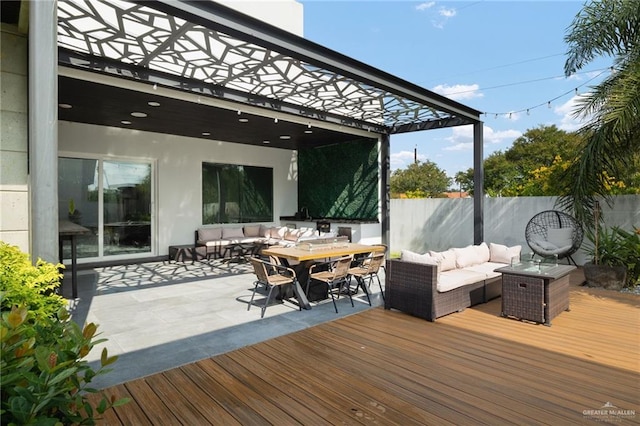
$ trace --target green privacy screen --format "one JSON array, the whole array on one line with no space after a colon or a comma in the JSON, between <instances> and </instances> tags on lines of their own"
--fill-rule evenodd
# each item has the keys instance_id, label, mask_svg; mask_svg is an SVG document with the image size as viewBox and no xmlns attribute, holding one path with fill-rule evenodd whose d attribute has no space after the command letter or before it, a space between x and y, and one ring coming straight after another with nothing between
<instances>
[{"instance_id":1,"label":"green privacy screen","mask_svg":"<svg viewBox=\"0 0 640 426\"><path fill-rule=\"evenodd\" d=\"M378 220L378 199L379 195L378 182L378 152L376 140L363 139L347 143L343 143L317 148L300 150L298 156L299 165L298 188L299 208L307 207L310 217L317 218L329 218L353 220Z\"/></svg>"}]
</instances>

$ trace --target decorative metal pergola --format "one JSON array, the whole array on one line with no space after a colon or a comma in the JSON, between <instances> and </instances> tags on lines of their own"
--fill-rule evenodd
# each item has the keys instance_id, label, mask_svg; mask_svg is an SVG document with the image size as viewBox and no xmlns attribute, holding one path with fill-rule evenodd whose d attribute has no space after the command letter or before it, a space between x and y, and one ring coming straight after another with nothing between
<instances>
[{"instance_id":1,"label":"decorative metal pergola","mask_svg":"<svg viewBox=\"0 0 640 426\"><path fill-rule=\"evenodd\" d=\"M126 2L118 0L65 0L58 3L58 34L59 60L62 65L99 72L252 105L339 124L389 134L478 123L480 112L388 74L214 2L165 0L150 2Z\"/></svg>"},{"instance_id":2,"label":"decorative metal pergola","mask_svg":"<svg viewBox=\"0 0 640 426\"><path fill-rule=\"evenodd\" d=\"M389 139L392 134L464 125L474 125L474 167L475 171L474 222L474 239L477 244L483 239L482 129L481 112L334 51L212 1L174 0L139 1L103 0L59 0L54 6L39 1L30 3L30 25L39 27L30 36L30 82L33 92L53 96L57 88L46 82L50 59L55 58L59 66L125 79L257 108L380 134L382 166L382 187L388 194L382 198L382 238L388 242L389 222L388 210L389 156ZM30 97L31 113L33 150L32 165L53 155L47 151L49 145L57 146L57 141L46 140L54 125L47 121L51 113L47 104ZM46 51L51 30L57 34L57 55ZM52 198L43 191L32 195L32 205L37 206ZM46 183L52 179L52 173L34 175L34 182ZM46 224L40 224L39 232L51 236ZM49 22L52 13L58 16L53 28Z\"/></svg>"}]
</instances>

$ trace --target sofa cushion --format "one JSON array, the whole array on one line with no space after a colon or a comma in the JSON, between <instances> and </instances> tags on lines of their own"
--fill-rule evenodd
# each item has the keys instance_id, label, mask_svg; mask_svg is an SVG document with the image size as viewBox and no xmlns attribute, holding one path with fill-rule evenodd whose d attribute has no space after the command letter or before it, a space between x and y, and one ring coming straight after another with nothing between
<instances>
[{"instance_id":1,"label":"sofa cushion","mask_svg":"<svg viewBox=\"0 0 640 426\"><path fill-rule=\"evenodd\" d=\"M260 234L261 226L259 225L245 225L244 227L243 234L244 232L244 237L261 237L262 235Z\"/></svg>"},{"instance_id":2,"label":"sofa cushion","mask_svg":"<svg viewBox=\"0 0 640 426\"><path fill-rule=\"evenodd\" d=\"M301 232L297 229L289 229L285 232L284 237L284 239L288 241L297 241L301 234Z\"/></svg>"},{"instance_id":3,"label":"sofa cushion","mask_svg":"<svg viewBox=\"0 0 640 426\"><path fill-rule=\"evenodd\" d=\"M435 258L440 261L440 270L443 272L454 269L456 269L456 255L452 248L445 251L440 252L428 251L429 255Z\"/></svg>"},{"instance_id":4,"label":"sofa cushion","mask_svg":"<svg viewBox=\"0 0 640 426\"><path fill-rule=\"evenodd\" d=\"M572 228L549 228L547 231L547 241L553 244L558 247L562 247L571 246L573 242L573 232Z\"/></svg>"},{"instance_id":5,"label":"sofa cushion","mask_svg":"<svg viewBox=\"0 0 640 426\"><path fill-rule=\"evenodd\" d=\"M482 244L476 245L475 244L474 248L478 257L481 261L480 263L489 262L490 260L490 250L488 245L484 242L480 243Z\"/></svg>"},{"instance_id":6,"label":"sofa cushion","mask_svg":"<svg viewBox=\"0 0 640 426\"><path fill-rule=\"evenodd\" d=\"M442 272L438 280L437 289L440 292L444 292L452 290L462 286L479 282L484 281L486 277L486 274L480 272L476 272L464 269L454 269L444 272Z\"/></svg>"},{"instance_id":7,"label":"sofa cushion","mask_svg":"<svg viewBox=\"0 0 640 426\"><path fill-rule=\"evenodd\" d=\"M315 236L315 229L310 227L302 227L304 228L300 228L300 237L311 237Z\"/></svg>"},{"instance_id":8,"label":"sofa cushion","mask_svg":"<svg viewBox=\"0 0 640 426\"><path fill-rule=\"evenodd\" d=\"M284 239L284 237L288 229L289 228L285 227L279 226L281 227L271 227L270 230L270 238L275 239Z\"/></svg>"},{"instance_id":9,"label":"sofa cushion","mask_svg":"<svg viewBox=\"0 0 640 426\"><path fill-rule=\"evenodd\" d=\"M260 237L265 238L269 238L271 237L270 232L270 227L269 227L262 224L260 226L259 235Z\"/></svg>"},{"instance_id":10,"label":"sofa cushion","mask_svg":"<svg viewBox=\"0 0 640 426\"><path fill-rule=\"evenodd\" d=\"M558 249L559 247L552 243L541 238L532 238L531 243L539 247L544 250L549 251L553 251Z\"/></svg>"},{"instance_id":11,"label":"sofa cushion","mask_svg":"<svg viewBox=\"0 0 640 426\"><path fill-rule=\"evenodd\" d=\"M490 261L500 263L510 264L513 257L517 257L520 258L521 250L521 245L517 245L510 247L500 244L490 243L489 247L490 251Z\"/></svg>"},{"instance_id":12,"label":"sofa cushion","mask_svg":"<svg viewBox=\"0 0 640 426\"><path fill-rule=\"evenodd\" d=\"M454 251L456 258L456 264L457 268L464 268L469 266L476 265L480 264L484 262L485 255L483 250L477 246L471 245L463 248L457 248L451 249ZM486 261L489 261L488 255Z\"/></svg>"},{"instance_id":13,"label":"sofa cushion","mask_svg":"<svg viewBox=\"0 0 640 426\"><path fill-rule=\"evenodd\" d=\"M231 239L244 238L244 235L243 228L239 227L232 227L230 228L222 228L222 238L225 239Z\"/></svg>"},{"instance_id":14,"label":"sofa cushion","mask_svg":"<svg viewBox=\"0 0 640 426\"><path fill-rule=\"evenodd\" d=\"M440 264L439 260L431 256L427 253L423 254L416 253L408 250L401 250L401 260L409 262L420 263L436 266L439 266Z\"/></svg>"},{"instance_id":15,"label":"sofa cushion","mask_svg":"<svg viewBox=\"0 0 640 426\"><path fill-rule=\"evenodd\" d=\"M198 241L207 241L218 240L222 238L222 228L217 227L215 228L202 228L198 229Z\"/></svg>"},{"instance_id":16,"label":"sofa cushion","mask_svg":"<svg viewBox=\"0 0 640 426\"><path fill-rule=\"evenodd\" d=\"M475 265L464 268L464 270L479 273L484 274L486 279L489 279L501 276L501 273L495 271L495 269L500 268L505 266L505 263L489 262L485 262L479 265Z\"/></svg>"}]
</instances>

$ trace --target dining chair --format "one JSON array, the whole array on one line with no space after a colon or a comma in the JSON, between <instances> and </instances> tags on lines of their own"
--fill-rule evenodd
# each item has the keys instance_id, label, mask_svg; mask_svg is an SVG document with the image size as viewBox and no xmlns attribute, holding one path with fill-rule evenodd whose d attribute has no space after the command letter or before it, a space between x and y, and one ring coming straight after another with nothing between
<instances>
[{"instance_id":1,"label":"dining chair","mask_svg":"<svg viewBox=\"0 0 640 426\"><path fill-rule=\"evenodd\" d=\"M305 292L308 296L311 281L315 280L322 282L327 285L328 292L332 299L336 314L338 312L336 300L344 290L349 297L352 307L354 306L353 301L349 287L349 277L348 272L352 262L353 256L349 255L327 262L314 263L310 268ZM337 297L333 295L337 292Z\"/></svg>"},{"instance_id":2,"label":"dining chair","mask_svg":"<svg viewBox=\"0 0 640 426\"><path fill-rule=\"evenodd\" d=\"M272 295L274 289L279 289L286 285L291 284L295 285L297 280L296 274L294 270L280 265L264 261L257 258L251 257L249 260L253 267L256 277L255 286L247 309L248 311L253 303L258 286L262 285L268 290L268 294L264 303L261 309L261 319L263 317ZM299 303L299 310L303 309Z\"/></svg>"},{"instance_id":3,"label":"dining chair","mask_svg":"<svg viewBox=\"0 0 640 426\"><path fill-rule=\"evenodd\" d=\"M380 289L381 294L384 301L384 293L378 273L379 269L384 265L385 253L382 251L375 251L368 257L363 259L359 265L351 267L348 272L349 276L355 278L357 282L357 285L355 291L357 294L358 288L362 288L366 295L370 305L371 305L370 295L370 287L374 277L377 279Z\"/></svg>"}]
</instances>

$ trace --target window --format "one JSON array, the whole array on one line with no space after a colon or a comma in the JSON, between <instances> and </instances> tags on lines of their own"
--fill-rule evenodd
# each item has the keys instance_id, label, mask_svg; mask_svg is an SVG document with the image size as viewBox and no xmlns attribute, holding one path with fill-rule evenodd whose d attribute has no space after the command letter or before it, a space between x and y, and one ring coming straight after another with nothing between
<instances>
[{"instance_id":1,"label":"window","mask_svg":"<svg viewBox=\"0 0 640 426\"><path fill-rule=\"evenodd\" d=\"M228 223L271 222L273 218L273 168L210 163L202 163L202 180L203 224Z\"/></svg>"}]
</instances>

